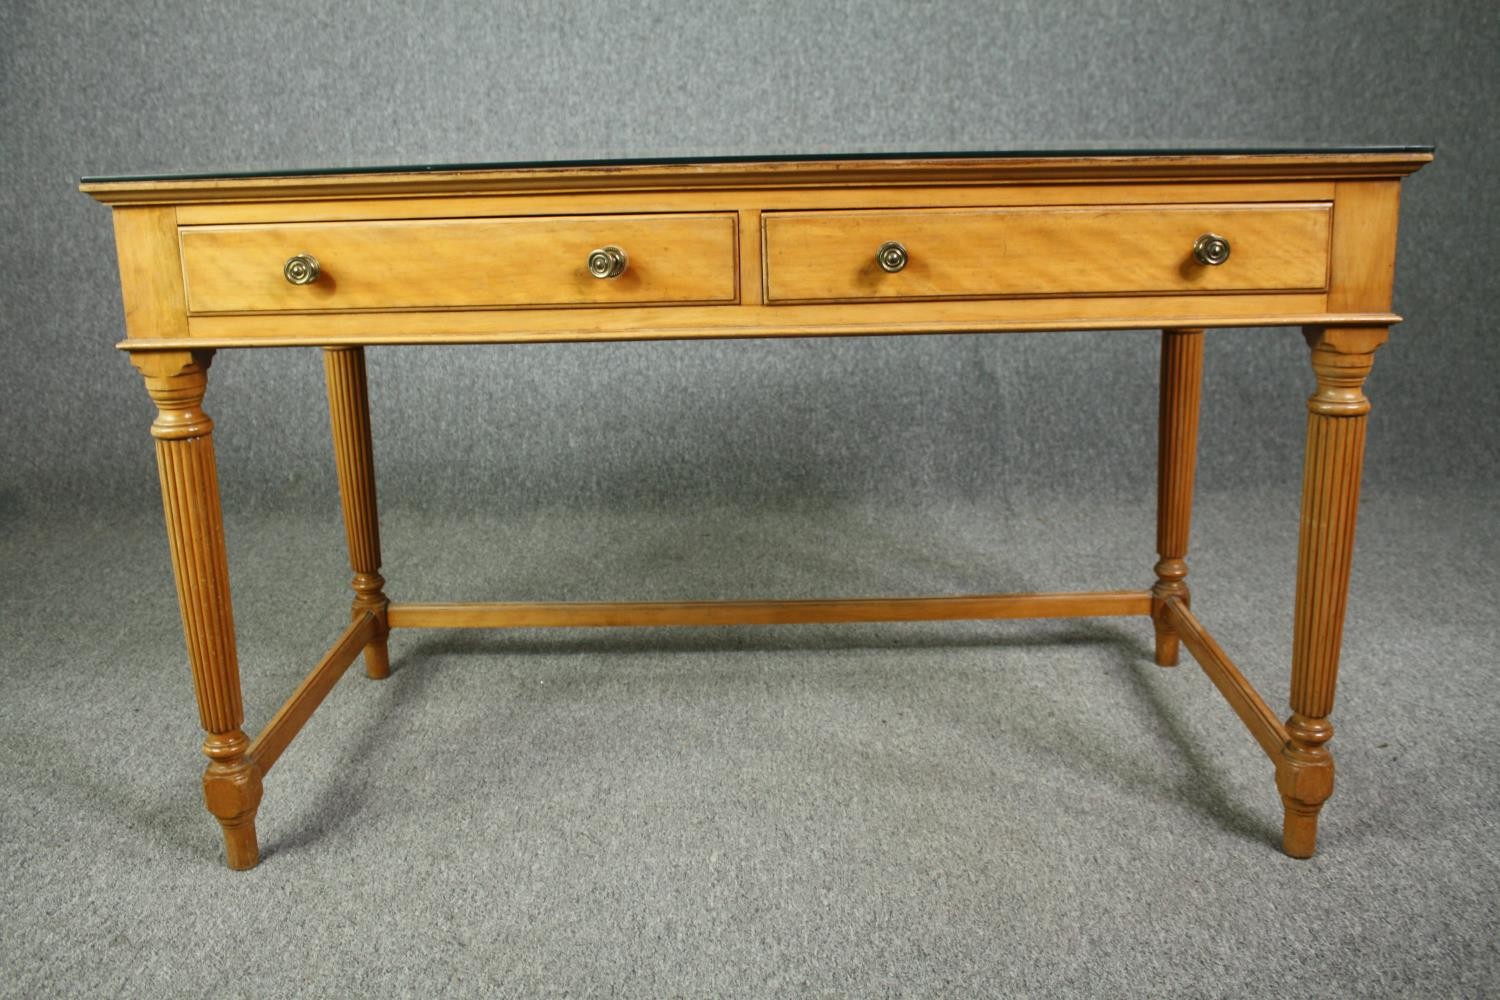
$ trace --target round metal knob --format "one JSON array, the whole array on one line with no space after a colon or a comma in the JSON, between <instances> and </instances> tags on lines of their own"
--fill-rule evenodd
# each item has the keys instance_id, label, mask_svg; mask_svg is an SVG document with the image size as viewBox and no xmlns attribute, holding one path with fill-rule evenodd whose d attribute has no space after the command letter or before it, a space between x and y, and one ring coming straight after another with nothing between
<instances>
[{"instance_id":1,"label":"round metal knob","mask_svg":"<svg viewBox=\"0 0 1500 1000\"><path fill-rule=\"evenodd\" d=\"M882 244L878 250L876 256L877 262L882 269L889 273L895 273L901 271L906 265L908 261L908 254L906 249L900 242L889 241Z\"/></svg>"},{"instance_id":2,"label":"round metal knob","mask_svg":"<svg viewBox=\"0 0 1500 1000\"><path fill-rule=\"evenodd\" d=\"M300 253L286 260L283 273L287 281L295 285L306 285L314 283L320 275L320 265L316 258L306 253Z\"/></svg>"},{"instance_id":3,"label":"round metal knob","mask_svg":"<svg viewBox=\"0 0 1500 1000\"><path fill-rule=\"evenodd\" d=\"M1229 241L1223 237L1209 232L1199 237L1193 244L1193 257L1200 264L1207 266L1215 266L1223 264L1229 258L1231 250Z\"/></svg>"},{"instance_id":4,"label":"round metal knob","mask_svg":"<svg viewBox=\"0 0 1500 1000\"><path fill-rule=\"evenodd\" d=\"M594 277L602 279L615 278L624 273L628 264L628 258L624 250L618 246L610 245L592 251L588 256L587 265L589 271Z\"/></svg>"}]
</instances>

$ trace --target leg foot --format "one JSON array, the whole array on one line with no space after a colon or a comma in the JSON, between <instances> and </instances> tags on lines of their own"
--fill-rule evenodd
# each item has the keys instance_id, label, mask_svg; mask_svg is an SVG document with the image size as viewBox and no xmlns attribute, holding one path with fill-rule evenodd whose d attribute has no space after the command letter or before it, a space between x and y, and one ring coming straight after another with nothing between
<instances>
[{"instance_id":1,"label":"leg foot","mask_svg":"<svg viewBox=\"0 0 1500 1000\"><path fill-rule=\"evenodd\" d=\"M204 753L212 759L203 777L205 806L219 821L223 830L228 866L236 871L255 867L259 859L255 820L262 795L262 778L260 768L247 754L249 743L243 732L236 730L229 733L209 736L204 743Z\"/></svg>"},{"instance_id":2,"label":"leg foot","mask_svg":"<svg viewBox=\"0 0 1500 1000\"><path fill-rule=\"evenodd\" d=\"M373 641L364 648L363 655L367 677L374 679L387 679L390 674L387 640L383 638Z\"/></svg>"},{"instance_id":3,"label":"leg foot","mask_svg":"<svg viewBox=\"0 0 1500 1000\"><path fill-rule=\"evenodd\" d=\"M1284 817L1282 848L1284 853L1290 857L1298 859L1308 859L1314 855L1316 848L1317 823L1321 805L1309 806L1283 797Z\"/></svg>"},{"instance_id":4,"label":"leg foot","mask_svg":"<svg viewBox=\"0 0 1500 1000\"><path fill-rule=\"evenodd\" d=\"M1159 624L1156 628L1155 641L1155 664L1164 667L1176 667L1180 661L1180 642L1178 636L1173 632Z\"/></svg>"},{"instance_id":5,"label":"leg foot","mask_svg":"<svg viewBox=\"0 0 1500 1000\"><path fill-rule=\"evenodd\" d=\"M234 870L248 870L258 865L260 858L254 816L235 825L221 820L225 841L227 866Z\"/></svg>"},{"instance_id":6,"label":"leg foot","mask_svg":"<svg viewBox=\"0 0 1500 1000\"><path fill-rule=\"evenodd\" d=\"M1323 804L1332 794L1334 782L1334 764L1326 744L1333 734L1333 726L1325 719L1310 719L1294 713L1287 725L1289 738L1276 762L1277 782L1284 808L1283 851L1293 858L1310 858L1315 850L1318 819Z\"/></svg>"}]
</instances>

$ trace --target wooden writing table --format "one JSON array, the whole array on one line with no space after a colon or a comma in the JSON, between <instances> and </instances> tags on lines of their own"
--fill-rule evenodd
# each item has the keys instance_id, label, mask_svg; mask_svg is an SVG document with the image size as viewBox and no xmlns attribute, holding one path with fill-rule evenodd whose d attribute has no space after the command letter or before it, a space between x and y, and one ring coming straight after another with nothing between
<instances>
[{"instance_id":1,"label":"wooden writing table","mask_svg":"<svg viewBox=\"0 0 1500 1000\"><path fill-rule=\"evenodd\" d=\"M167 529L207 756L205 804L223 826L229 867L252 868L259 856L254 822L265 776L346 668L362 653L369 677L388 676L387 634L396 628L738 624L1135 615L1152 619L1157 664L1173 666L1185 644L1272 761L1285 811L1283 850L1296 858L1313 854L1319 810L1332 791L1331 722L1368 409L1361 386L1389 329L1400 180L1433 158L1428 147L1312 151L996 154L605 162L85 180L83 190L113 207L129 353L159 411L153 423ZM451 344L1112 329L1162 328L1157 551L1150 589L1104 592L738 602L415 604L389 601L382 576L363 348L383 344ZM219 348L322 347L354 594L352 622L257 737L245 733L210 417L201 409L211 357ZM1309 401L1288 720L1282 722L1191 612L1185 580L1205 328L1302 326L1317 386Z\"/></svg>"}]
</instances>

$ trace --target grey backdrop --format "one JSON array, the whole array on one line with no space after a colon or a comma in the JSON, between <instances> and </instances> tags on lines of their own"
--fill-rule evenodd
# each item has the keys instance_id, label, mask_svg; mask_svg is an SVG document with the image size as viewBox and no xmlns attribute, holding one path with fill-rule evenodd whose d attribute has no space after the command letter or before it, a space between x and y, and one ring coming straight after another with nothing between
<instances>
[{"instance_id":1,"label":"grey backdrop","mask_svg":"<svg viewBox=\"0 0 1500 1000\"><path fill-rule=\"evenodd\" d=\"M1495 613L1500 341L1495 332L1500 7L1484 2L459 3L3 0L0 11L0 828L2 993L325 995L339 992L796 995L1226 995L1479 995L1497 981ZM1117 143L1436 143L1439 157L1405 185L1396 309L1409 317L1377 359L1362 534L1335 745L1342 769L1319 860L1298 866L1274 853L1280 814L1265 763L1201 675L1155 671L1142 626L1031 624L400 637L394 678L377 687L346 678L267 784L261 869L230 877L195 788L199 759L139 378L111 346L122 334L108 211L75 191L81 174L562 157L1070 145ZM390 590L412 598L736 596L1141 585L1152 562L1156 337L1139 333L371 351L369 361ZM348 598L317 351L225 352L211 381L251 731L263 723L324 645ZM1278 710L1284 701L1307 352L1294 330L1210 333L1193 562L1195 605Z\"/></svg>"},{"instance_id":2,"label":"grey backdrop","mask_svg":"<svg viewBox=\"0 0 1500 1000\"><path fill-rule=\"evenodd\" d=\"M107 211L72 189L80 174L612 155L972 147L1099 142L1438 143L1440 156L1406 188L1396 308L1411 317L1381 357L1370 390L1378 408L1369 469L1371 481L1495 478L1496 342L1486 316L1497 261L1494 104L1500 17L1492 4L891 3L887 4L361 4L9 3L4 22L4 328L11 361L1 369L0 465L7 502L149 504L154 485L141 428L151 409L125 361L108 347L122 335ZM1151 407L1154 352L1150 334L710 345L371 352L385 502L629 505L681 498L993 496L1015 485L1141 489L1151 481L1152 439L1138 430ZM239 354L219 359L212 390L227 493L234 502L329 501L326 430L315 351ZM1205 488L1295 477L1306 361L1296 333L1230 332L1212 335L1203 456Z\"/></svg>"}]
</instances>

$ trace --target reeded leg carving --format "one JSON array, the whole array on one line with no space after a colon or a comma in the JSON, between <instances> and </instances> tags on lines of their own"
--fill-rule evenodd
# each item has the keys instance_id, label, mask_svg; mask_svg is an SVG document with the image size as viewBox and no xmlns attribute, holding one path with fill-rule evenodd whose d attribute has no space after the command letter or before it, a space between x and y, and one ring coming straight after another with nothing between
<instances>
[{"instance_id":1,"label":"reeded leg carving","mask_svg":"<svg viewBox=\"0 0 1500 1000\"><path fill-rule=\"evenodd\" d=\"M331 423L341 500L355 591L352 613L371 612L376 618L377 628L363 652L367 675L377 679L389 677L387 608L389 603L383 592L384 579L379 572L381 561L366 369L363 347L324 348Z\"/></svg>"},{"instance_id":2,"label":"reeded leg carving","mask_svg":"<svg viewBox=\"0 0 1500 1000\"><path fill-rule=\"evenodd\" d=\"M1319 810L1334 788L1334 762L1326 745L1334 730L1328 719L1333 705L1352 553L1369 402L1361 390L1377 349L1387 338L1386 328L1310 328L1305 331L1318 388L1310 398L1300 526L1288 740L1277 763L1277 782L1284 806L1283 850L1292 857L1305 858L1314 854Z\"/></svg>"},{"instance_id":3,"label":"reeded leg carving","mask_svg":"<svg viewBox=\"0 0 1500 1000\"><path fill-rule=\"evenodd\" d=\"M159 410L150 430L155 439L166 525L185 635L202 725L207 734L202 748L210 760L203 779L206 806L223 827L228 867L247 870L259 862L255 818L262 792L261 771L247 753L249 742L242 729L243 713L211 421L201 408L212 351L137 352L131 358L144 377L146 388Z\"/></svg>"},{"instance_id":4,"label":"reeded leg carving","mask_svg":"<svg viewBox=\"0 0 1500 1000\"><path fill-rule=\"evenodd\" d=\"M1155 628L1155 662L1162 666L1176 666L1179 661L1179 639L1162 610L1167 599L1175 596L1187 604L1190 595L1185 580L1188 570L1185 560L1189 538L1201 393L1204 331L1200 329L1163 330L1161 359L1158 464L1158 497L1157 546L1160 558L1154 567L1158 579L1152 590L1152 611Z\"/></svg>"}]
</instances>

